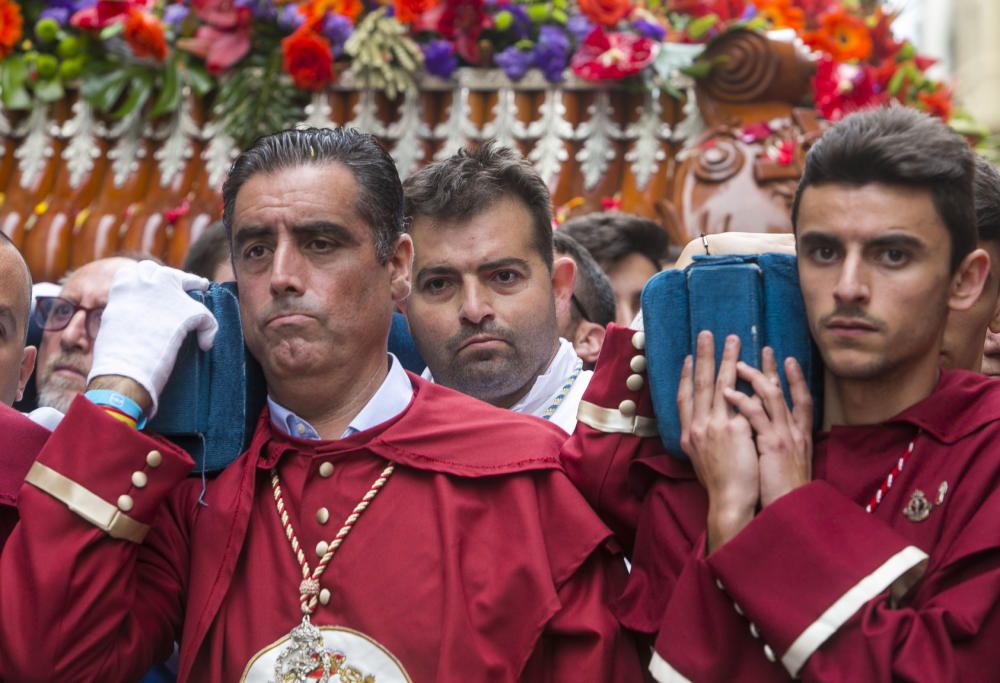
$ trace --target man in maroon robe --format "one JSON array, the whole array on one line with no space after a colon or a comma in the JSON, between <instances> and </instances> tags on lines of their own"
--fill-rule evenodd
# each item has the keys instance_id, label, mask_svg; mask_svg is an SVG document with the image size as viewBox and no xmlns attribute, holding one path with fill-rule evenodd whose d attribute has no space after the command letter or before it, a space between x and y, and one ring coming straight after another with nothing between
<instances>
[{"instance_id":1,"label":"man in maroon robe","mask_svg":"<svg viewBox=\"0 0 1000 683\"><path fill-rule=\"evenodd\" d=\"M117 275L97 340L87 397L77 398L28 474L18 502L22 518L0 560L0 679L22 681L134 681L180 641L179 681L632 681L642 679L637 653L608 607L626 578L607 531L566 477L557 457L564 434L538 420L504 411L406 374L385 349L393 307L408 294L413 245L402 231L402 190L391 159L369 136L341 129L284 132L262 139L237 159L224 189L226 227L231 235L245 338L268 380L269 401L248 450L202 491L202 481L186 478L193 462L182 451L131 426L153 412L182 338L195 330L203 349L214 337L215 321L183 291L208 286L203 279L142 262Z\"/></svg>"},{"instance_id":2,"label":"man in maroon robe","mask_svg":"<svg viewBox=\"0 0 1000 683\"><path fill-rule=\"evenodd\" d=\"M779 681L794 677L816 681L983 681L996 679L992 657L1000 632L1000 385L971 372L938 370L942 331L949 311L968 309L978 298L990 266L984 252L976 249L972 195L973 161L965 142L937 121L903 108L853 115L829 130L809 154L794 211L800 280L810 328L825 363L823 424L813 434L811 400L794 360L786 364L795 405L787 407L777 381L775 359L765 353L762 371L737 363L739 342L729 338L716 374L711 334L699 335L696 364L685 367L678 397L686 462L662 451L645 381L645 340L641 332L612 327L579 414L580 426L563 451L567 470L628 548L633 563L628 585L616 608L623 624L655 641L651 671L659 681ZM733 390L737 377L753 384L753 398Z\"/></svg>"}]
</instances>

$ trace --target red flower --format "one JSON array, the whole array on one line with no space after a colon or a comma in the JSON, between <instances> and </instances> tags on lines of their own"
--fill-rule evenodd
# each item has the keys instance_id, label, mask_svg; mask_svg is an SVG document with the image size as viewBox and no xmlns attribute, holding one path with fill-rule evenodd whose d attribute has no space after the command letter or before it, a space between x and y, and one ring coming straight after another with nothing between
<instances>
[{"instance_id":1,"label":"red flower","mask_svg":"<svg viewBox=\"0 0 1000 683\"><path fill-rule=\"evenodd\" d=\"M667 0L667 11L672 13L683 14L700 17L710 14L714 14L723 22L742 17L747 8L747 0Z\"/></svg>"},{"instance_id":2,"label":"red flower","mask_svg":"<svg viewBox=\"0 0 1000 683\"><path fill-rule=\"evenodd\" d=\"M401 23L406 24L410 24L417 20L421 15L431 9L437 4L437 0L394 0L395 18Z\"/></svg>"},{"instance_id":3,"label":"red flower","mask_svg":"<svg viewBox=\"0 0 1000 683\"><path fill-rule=\"evenodd\" d=\"M470 64L477 64L481 57L478 42L482 30L490 25L492 19L484 12L484 0L444 0L420 17L419 21L414 24L412 30L416 32L427 31L435 31L454 43L456 53Z\"/></svg>"},{"instance_id":4,"label":"red flower","mask_svg":"<svg viewBox=\"0 0 1000 683\"><path fill-rule=\"evenodd\" d=\"M89 30L100 30L115 22L125 21L133 10L148 10L152 5L154 0L98 0L94 5L74 13L70 20L71 24L76 27Z\"/></svg>"},{"instance_id":5,"label":"red flower","mask_svg":"<svg viewBox=\"0 0 1000 683\"><path fill-rule=\"evenodd\" d=\"M917 98L923 110L932 115L937 117L946 122L950 119L952 111L951 93L948 88L939 85L932 91L922 91L918 94Z\"/></svg>"},{"instance_id":6,"label":"red flower","mask_svg":"<svg viewBox=\"0 0 1000 683\"><path fill-rule=\"evenodd\" d=\"M874 15L876 22L870 32L872 43L872 61L877 63L889 58L895 57L904 43L894 40L892 33L891 25L896 15L892 14L885 14L880 7Z\"/></svg>"},{"instance_id":7,"label":"red flower","mask_svg":"<svg viewBox=\"0 0 1000 683\"><path fill-rule=\"evenodd\" d=\"M161 62L166 58L168 51L162 24L155 17L132 7L125 20L123 37L137 57L144 58L151 58Z\"/></svg>"},{"instance_id":8,"label":"red flower","mask_svg":"<svg viewBox=\"0 0 1000 683\"><path fill-rule=\"evenodd\" d=\"M18 4L7 0L0 0L0 60L7 56L21 39L23 34L23 18Z\"/></svg>"},{"instance_id":9,"label":"red flower","mask_svg":"<svg viewBox=\"0 0 1000 683\"><path fill-rule=\"evenodd\" d=\"M177 47L205 59L206 67L210 73L218 75L236 63L248 53L251 44L250 37L253 18L251 10L247 7L235 7L227 0L222 2L206 0L196 0L192 6L204 22L198 29L193 38L184 38L177 41Z\"/></svg>"},{"instance_id":10,"label":"red flower","mask_svg":"<svg viewBox=\"0 0 1000 683\"><path fill-rule=\"evenodd\" d=\"M832 121L837 121L852 112L881 104L887 101L886 95L879 87L874 69L867 65L858 66L839 63L827 56L819 61L813 81L816 110L823 116Z\"/></svg>"},{"instance_id":11,"label":"red flower","mask_svg":"<svg viewBox=\"0 0 1000 683\"><path fill-rule=\"evenodd\" d=\"M660 44L650 39L633 34L617 33L607 33L600 25L590 33L572 58L571 65L573 71L582 78L589 80L619 80L639 72L654 60Z\"/></svg>"},{"instance_id":12,"label":"red flower","mask_svg":"<svg viewBox=\"0 0 1000 683\"><path fill-rule=\"evenodd\" d=\"M630 0L579 0L578 4L581 12L595 23L610 26L614 26L634 9Z\"/></svg>"},{"instance_id":13,"label":"red flower","mask_svg":"<svg viewBox=\"0 0 1000 683\"><path fill-rule=\"evenodd\" d=\"M284 69L290 74L297 88L314 91L322 91L333 79L333 56L329 42L314 30L310 23L306 23L292 34L282 41L283 59Z\"/></svg>"}]
</instances>

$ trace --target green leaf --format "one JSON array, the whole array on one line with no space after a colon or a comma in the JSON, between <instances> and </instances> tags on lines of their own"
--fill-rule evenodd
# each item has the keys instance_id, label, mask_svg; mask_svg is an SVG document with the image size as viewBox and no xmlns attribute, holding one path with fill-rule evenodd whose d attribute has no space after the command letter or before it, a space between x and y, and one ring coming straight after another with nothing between
<instances>
[{"instance_id":1,"label":"green leaf","mask_svg":"<svg viewBox=\"0 0 1000 683\"><path fill-rule=\"evenodd\" d=\"M136 69L133 72L133 80L131 84L125 102L111 115L116 119L121 119L128 115L138 108L142 107L151 95L153 82L153 76L149 71Z\"/></svg>"},{"instance_id":2,"label":"green leaf","mask_svg":"<svg viewBox=\"0 0 1000 683\"><path fill-rule=\"evenodd\" d=\"M166 113L175 111L181 103L182 90L180 86L180 77L175 53L164 65L162 82L157 96L153 103L149 114L149 118L156 118Z\"/></svg>"},{"instance_id":3,"label":"green leaf","mask_svg":"<svg viewBox=\"0 0 1000 683\"><path fill-rule=\"evenodd\" d=\"M32 98L25 85L28 73L23 60L18 56L12 56L0 62L0 93L5 110L21 110L30 109L32 105Z\"/></svg>"},{"instance_id":4,"label":"green leaf","mask_svg":"<svg viewBox=\"0 0 1000 683\"><path fill-rule=\"evenodd\" d=\"M215 85L215 81L205 68L200 65L189 62L183 65L182 75L185 83L191 87L195 94L199 97L204 97L214 89Z\"/></svg>"},{"instance_id":5,"label":"green leaf","mask_svg":"<svg viewBox=\"0 0 1000 683\"><path fill-rule=\"evenodd\" d=\"M129 79L129 72L125 69L118 69L101 75L88 77L82 80L80 91L82 96L94 107L99 111L106 112L118 101Z\"/></svg>"},{"instance_id":6,"label":"green leaf","mask_svg":"<svg viewBox=\"0 0 1000 683\"><path fill-rule=\"evenodd\" d=\"M898 95L903 83L906 74L904 70L900 69L894 73L888 85L888 89L891 95L895 96Z\"/></svg>"},{"instance_id":7,"label":"green leaf","mask_svg":"<svg viewBox=\"0 0 1000 683\"><path fill-rule=\"evenodd\" d=\"M118 21L109 25L102 29L99 35L102 40L107 40L122 33L124 29L124 21Z\"/></svg>"},{"instance_id":8,"label":"green leaf","mask_svg":"<svg viewBox=\"0 0 1000 683\"><path fill-rule=\"evenodd\" d=\"M36 96L41 100L48 103L59 101L65 97L65 92L62 83L58 77L48 79L40 80L35 83L33 87Z\"/></svg>"},{"instance_id":9,"label":"green leaf","mask_svg":"<svg viewBox=\"0 0 1000 683\"><path fill-rule=\"evenodd\" d=\"M697 40L701 38L714 26L718 23L719 19L716 14L709 14L693 20L687 25L687 33L692 39Z\"/></svg>"},{"instance_id":10,"label":"green leaf","mask_svg":"<svg viewBox=\"0 0 1000 683\"><path fill-rule=\"evenodd\" d=\"M695 79L702 79L708 77L711 71L713 64L711 60L703 59L698 59L688 66L679 68L681 72Z\"/></svg>"}]
</instances>

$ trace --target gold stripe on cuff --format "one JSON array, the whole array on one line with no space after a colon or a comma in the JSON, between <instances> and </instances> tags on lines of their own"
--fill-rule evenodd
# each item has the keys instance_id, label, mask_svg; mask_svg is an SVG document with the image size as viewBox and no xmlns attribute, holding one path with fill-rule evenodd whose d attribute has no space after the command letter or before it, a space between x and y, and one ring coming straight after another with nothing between
<instances>
[{"instance_id":1,"label":"gold stripe on cuff","mask_svg":"<svg viewBox=\"0 0 1000 683\"><path fill-rule=\"evenodd\" d=\"M127 515L83 486L39 462L34 462L25 479L26 481L63 503L72 511L115 538L136 543L142 543L150 527Z\"/></svg>"},{"instance_id":2,"label":"gold stripe on cuff","mask_svg":"<svg viewBox=\"0 0 1000 683\"><path fill-rule=\"evenodd\" d=\"M928 558L927 554L915 546L907 546L892 556L872 573L866 576L839 598L834 603L797 637L782 658L782 663L791 676L796 677L810 656L854 614L865 604L880 594L916 565Z\"/></svg>"},{"instance_id":3,"label":"gold stripe on cuff","mask_svg":"<svg viewBox=\"0 0 1000 683\"><path fill-rule=\"evenodd\" d=\"M655 419L641 416L626 417L620 410L603 408L586 401L580 401L577 416L578 421L598 431L612 433L618 433L633 434L639 437L654 437L658 435L657 425Z\"/></svg>"}]
</instances>

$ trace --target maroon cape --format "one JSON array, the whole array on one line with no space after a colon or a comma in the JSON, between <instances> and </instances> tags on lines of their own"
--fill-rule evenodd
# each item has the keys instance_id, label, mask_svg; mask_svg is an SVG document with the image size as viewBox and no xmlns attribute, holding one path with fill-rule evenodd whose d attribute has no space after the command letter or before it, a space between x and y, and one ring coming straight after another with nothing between
<instances>
[{"instance_id":1,"label":"maroon cape","mask_svg":"<svg viewBox=\"0 0 1000 683\"><path fill-rule=\"evenodd\" d=\"M337 661L379 681L637 681L643 677L636 650L608 607L626 580L622 559L608 548L610 534L562 472L557 454L565 434L541 421L500 410L412 376L415 397L403 414L378 427L335 442L304 442L273 432L265 410L249 450L207 487L200 505L201 481L186 478L193 462L173 445L135 432L79 398L38 457L41 464L111 503L130 495L134 504L127 515L152 528L142 544L114 539L32 484L24 485L19 502L22 517L0 562L0 679L23 681L135 681L180 640L179 681L272 680L275 643L299 623L298 586L302 576L274 507L270 471L277 466L290 519L310 565L317 564L317 543L330 540L389 460L397 469L340 548L320 582L333 596L311 619L338 639ZM146 454L160 450L163 462L153 468Z\"/></svg>"},{"instance_id":2,"label":"maroon cape","mask_svg":"<svg viewBox=\"0 0 1000 683\"><path fill-rule=\"evenodd\" d=\"M18 492L30 467L50 434L48 430L33 422L22 414L6 405L0 403L0 552L18 519L16 505Z\"/></svg>"},{"instance_id":3,"label":"maroon cape","mask_svg":"<svg viewBox=\"0 0 1000 683\"><path fill-rule=\"evenodd\" d=\"M794 676L813 681L998 681L993 655L1000 633L1000 382L968 372L943 372L934 394L881 425L836 428L816 441L813 482L768 505L739 535L707 557L704 553L707 498L688 463L667 455L657 437L638 438L614 412L624 398L637 403L633 425L653 415L647 388L635 391L625 386L636 365L631 329L611 329L580 412L581 422L562 453L567 472L631 551L632 573L616 611L625 626L656 639L651 671L659 681L779 681ZM863 508L920 429L912 456L873 515ZM914 585L909 570L927 559L926 571Z\"/></svg>"}]
</instances>

